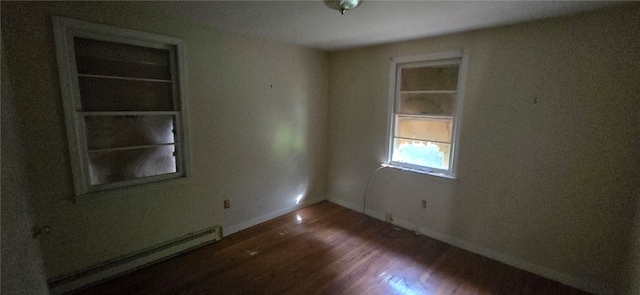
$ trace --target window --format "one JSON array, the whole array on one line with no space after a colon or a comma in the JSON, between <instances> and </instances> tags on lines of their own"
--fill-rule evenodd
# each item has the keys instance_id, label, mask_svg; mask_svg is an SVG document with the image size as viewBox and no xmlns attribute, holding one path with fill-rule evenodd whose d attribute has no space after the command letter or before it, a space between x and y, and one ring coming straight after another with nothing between
<instances>
[{"instance_id":1,"label":"window","mask_svg":"<svg viewBox=\"0 0 640 295\"><path fill-rule=\"evenodd\" d=\"M56 17L54 23L59 68L76 195L82 195L95 192L183 178L188 175L188 154L182 48L180 39Z\"/></svg>"},{"instance_id":2,"label":"window","mask_svg":"<svg viewBox=\"0 0 640 295\"><path fill-rule=\"evenodd\" d=\"M466 59L461 51L424 56L400 58L394 58L391 64L390 117L388 165L420 172L455 178L456 145L461 113Z\"/></svg>"}]
</instances>

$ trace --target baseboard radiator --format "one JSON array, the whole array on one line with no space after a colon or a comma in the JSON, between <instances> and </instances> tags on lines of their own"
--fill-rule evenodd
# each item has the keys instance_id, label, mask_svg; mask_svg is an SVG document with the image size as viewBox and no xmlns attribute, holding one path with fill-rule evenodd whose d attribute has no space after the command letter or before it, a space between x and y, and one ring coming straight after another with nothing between
<instances>
[{"instance_id":1,"label":"baseboard radiator","mask_svg":"<svg viewBox=\"0 0 640 295\"><path fill-rule=\"evenodd\" d=\"M117 276L125 274L152 264L175 256L221 239L222 237L222 230L220 226L215 226L210 228L183 236L161 244L119 257L79 271L70 274L49 279L47 283L50 289L50 294L54 295L67 293L82 288L88 287Z\"/></svg>"}]
</instances>

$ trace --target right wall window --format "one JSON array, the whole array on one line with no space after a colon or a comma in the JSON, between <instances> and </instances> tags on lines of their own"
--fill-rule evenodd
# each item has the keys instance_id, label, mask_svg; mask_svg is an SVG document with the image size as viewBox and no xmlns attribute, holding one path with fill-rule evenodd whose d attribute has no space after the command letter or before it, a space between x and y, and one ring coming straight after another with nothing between
<instances>
[{"instance_id":1,"label":"right wall window","mask_svg":"<svg viewBox=\"0 0 640 295\"><path fill-rule=\"evenodd\" d=\"M456 151L462 104L466 60L462 51L412 57L394 58L391 65L391 73L392 89L390 109L390 127L388 165L446 177L455 177Z\"/></svg>"}]
</instances>

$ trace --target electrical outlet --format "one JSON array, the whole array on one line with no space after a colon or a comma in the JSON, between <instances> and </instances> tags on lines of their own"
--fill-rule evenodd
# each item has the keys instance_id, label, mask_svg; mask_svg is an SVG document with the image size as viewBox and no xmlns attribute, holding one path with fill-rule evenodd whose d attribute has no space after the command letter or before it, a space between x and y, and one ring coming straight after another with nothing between
<instances>
[{"instance_id":1,"label":"electrical outlet","mask_svg":"<svg viewBox=\"0 0 640 295\"><path fill-rule=\"evenodd\" d=\"M230 208L230 203L229 199L225 199L223 202L223 206L225 210L226 209Z\"/></svg>"},{"instance_id":2,"label":"electrical outlet","mask_svg":"<svg viewBox=\"0 0 640 295\"><path fill-rule=\"evenodd\" d=\"M393 218L391 214L385 214L385 222L387 222L392 223L393 222Z\"/></svg>"},{"instance_id":3,"label":"electrical outlet","mask_svg":"<svg viewBox=\"0 0 640 295\"><path fill-rule=\"evenodd\" d=\"M422 201L421 205L423 209L426 209L426 200L422 200Z\"/></svg>"}]
</instances>

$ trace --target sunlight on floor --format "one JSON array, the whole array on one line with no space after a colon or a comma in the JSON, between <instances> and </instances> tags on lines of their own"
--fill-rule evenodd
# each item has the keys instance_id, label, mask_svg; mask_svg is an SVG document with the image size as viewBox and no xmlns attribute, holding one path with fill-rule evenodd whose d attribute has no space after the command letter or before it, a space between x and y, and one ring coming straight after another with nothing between
<instances>
[{"instance_id":1,"label":"sunlight on floor","mask_svg":"<svg viewBox=\"0 0 640 295\"><path fill-rule=\"evenodd\" d=\"M428 292L422 288L419 290L412 289L412 287L406 282L405 278L396 277L383 271L378 277L381 281L386 281L386 284L399 294L410 295L428 295L433 293Z\"/></svg>"}]
</instances>

